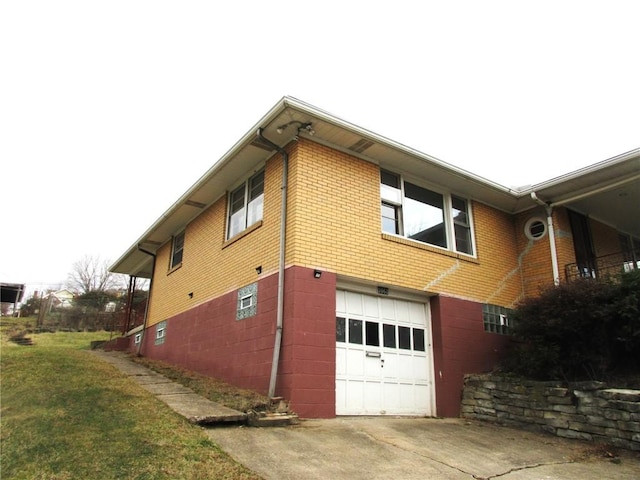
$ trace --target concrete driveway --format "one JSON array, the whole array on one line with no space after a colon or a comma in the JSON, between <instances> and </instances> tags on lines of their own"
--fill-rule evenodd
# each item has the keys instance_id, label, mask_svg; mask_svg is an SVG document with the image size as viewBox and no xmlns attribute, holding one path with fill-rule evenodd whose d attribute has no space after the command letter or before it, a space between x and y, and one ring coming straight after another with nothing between
<instances>
[{"instance_id":1,"label":"concrete driveway","mask_svg":"<svg viewBox=\"0 0 640 480\"><path fill-rule=\"evenodd\" d=\"M267 479L353 479L454 479L459 480L499 478L503 480L528 479L603 479L640 480L640 456L637 452L617 451L618 456L612 458L602 454L608 450L590 444L488 424L457 419L343 417L329 420L306 420L295 426L276 428L225 427L206 430L211 439L238 461Z\"/></svg>"}]
</instances>

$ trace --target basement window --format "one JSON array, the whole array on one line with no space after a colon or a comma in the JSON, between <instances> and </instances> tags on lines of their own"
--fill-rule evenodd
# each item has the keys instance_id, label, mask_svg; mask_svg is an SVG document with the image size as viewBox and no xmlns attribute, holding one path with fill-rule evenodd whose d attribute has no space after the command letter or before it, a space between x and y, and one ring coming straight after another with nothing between
<instances>
[{"instance_id":1,"label":"basement window","mask_svg":"<svg viewBox=\"0 0 640 480\"><path fill-rule=\"evenodd\" d=\"M254 282L253 284L243 287L238 290L236 320L241 320L257 315L257 302L258 284Z\"/></svg>"},{"instance_id":2,"label":"basement window","mask_svg":"<svg viewBox=\"0 0 640 480\"><path fill-rule=\"evenodd\" d=\"M142 335L143 334L139 333L135 335L134 340L135 345L139 345L141 343L142 339Z\"/></svg>"},{"instance_id":3,"label":"basement window","mask_svg":"<svg viewBox=\"0 0 640 480\"><path fill-rule=\"evenodd\" d=\"M163 321L156 324L156 330L155 345L160 345L165 343L166 333L167 321Z\"/></svg>"},{"instance_id":4,"label":"basement window","mask_svg":"<svg viewBox=\"0 0 640 480\"><path fill-rule=\"evenodd\" d=\"M502 306L487 304L483 304L483 314L484 328L485 332L507 335L511 335L512 322L509 317L513 314L513 310Z\"/></svg>"}]
</instances>

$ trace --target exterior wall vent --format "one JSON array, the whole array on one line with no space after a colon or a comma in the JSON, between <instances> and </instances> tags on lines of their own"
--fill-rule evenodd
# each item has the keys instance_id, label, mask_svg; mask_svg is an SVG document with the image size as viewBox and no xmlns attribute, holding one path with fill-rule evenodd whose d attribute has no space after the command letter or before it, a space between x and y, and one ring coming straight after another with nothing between
<instances>
[{"instance_id":1,"label":"exterior wall vent","mask_svg":"<svg viewBox=\"0 0 640 480\"><path fill-rule=\"evenodd\" d=\"M373 145L374 145L374 142L364 139L360 139L360 140L349 147L349 150L353 151L357 153L362 153Z\"/></svg>"}]
</instances>

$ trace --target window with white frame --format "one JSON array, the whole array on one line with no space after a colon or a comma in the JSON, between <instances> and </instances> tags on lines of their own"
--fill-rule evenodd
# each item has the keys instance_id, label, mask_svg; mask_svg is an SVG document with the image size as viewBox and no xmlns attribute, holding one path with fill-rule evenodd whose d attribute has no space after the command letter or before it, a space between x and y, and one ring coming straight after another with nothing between
<instances>
[{"instance_id":1,"label":"window with white frame","mask_svg":"<svg viewBox=\"0 0 640 480\"><path fill-rule=\"evenodd\" d=\"M257 304L258 284L254 283L238 289L236 320L242 320L257 315Z\"/></svg>"},{"instance_id":2,"label":"window with white frame","mask_svg":"<svg viewBox=\"0 0 640 480\"><path fill-rule=\"evenodd\" d=\"M468 201L458 196L440 193L404 180L401 176L381 169L381 220L383 232L399 235L414 240L467 254L473 255L472 229Z\"/></svg>"},{"instance_id":3,"label":"window with white frame","mask_svg":"<svg viewBox=\"0 0 640 480\"><path fill-rule=\"evenodd\" d=\"M264 170L262 170L254 175L229 194L229 206L228 221L227 238L231 238L252 225L262 220L263 216L264 190Z\"/></svg>"},{"instance_id":4,"label":"window with white frame","mask_svg":"<svg viewBox=\"0 0 640 480\"><path fill-rule=\"evenodd\" d=\"M173 237L172 246L170 266L170 270L182 264L184 246L185 234L186 233L182 232Z\"/></svg>"},{"instance_id":5,"label":"window with white frame","mask_svg":"<svg viewBox=\"0 0 640 480\"><path fill-rule=\"evenodd\" d=\"M156 324L155 332L156 331L155 345L160 345L164 343L164 341L165 343L167 322L166 321L162 321Z\"/></svg>"}]
</instances>

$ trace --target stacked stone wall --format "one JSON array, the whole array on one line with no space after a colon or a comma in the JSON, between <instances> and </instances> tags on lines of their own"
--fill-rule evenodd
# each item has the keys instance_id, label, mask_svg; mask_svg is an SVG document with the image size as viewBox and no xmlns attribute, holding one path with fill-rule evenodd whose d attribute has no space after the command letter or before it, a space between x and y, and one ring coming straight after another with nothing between
<instances>
[{"instance_id":1,"label":"stacked stone wall","mask_svg":"<svg viewBox=\"0 0 640 480\"><path fill-rule=\"evenodd\" d=\"M601 382L583 382L565 385L561 382L543 382L529 381L502 375L465 375L461 412L462 417L493 422L505 425L550 433L562 437L598 442L640 452L640 390L619 389L609 388Z\"/></svg>"}]
</instances>

